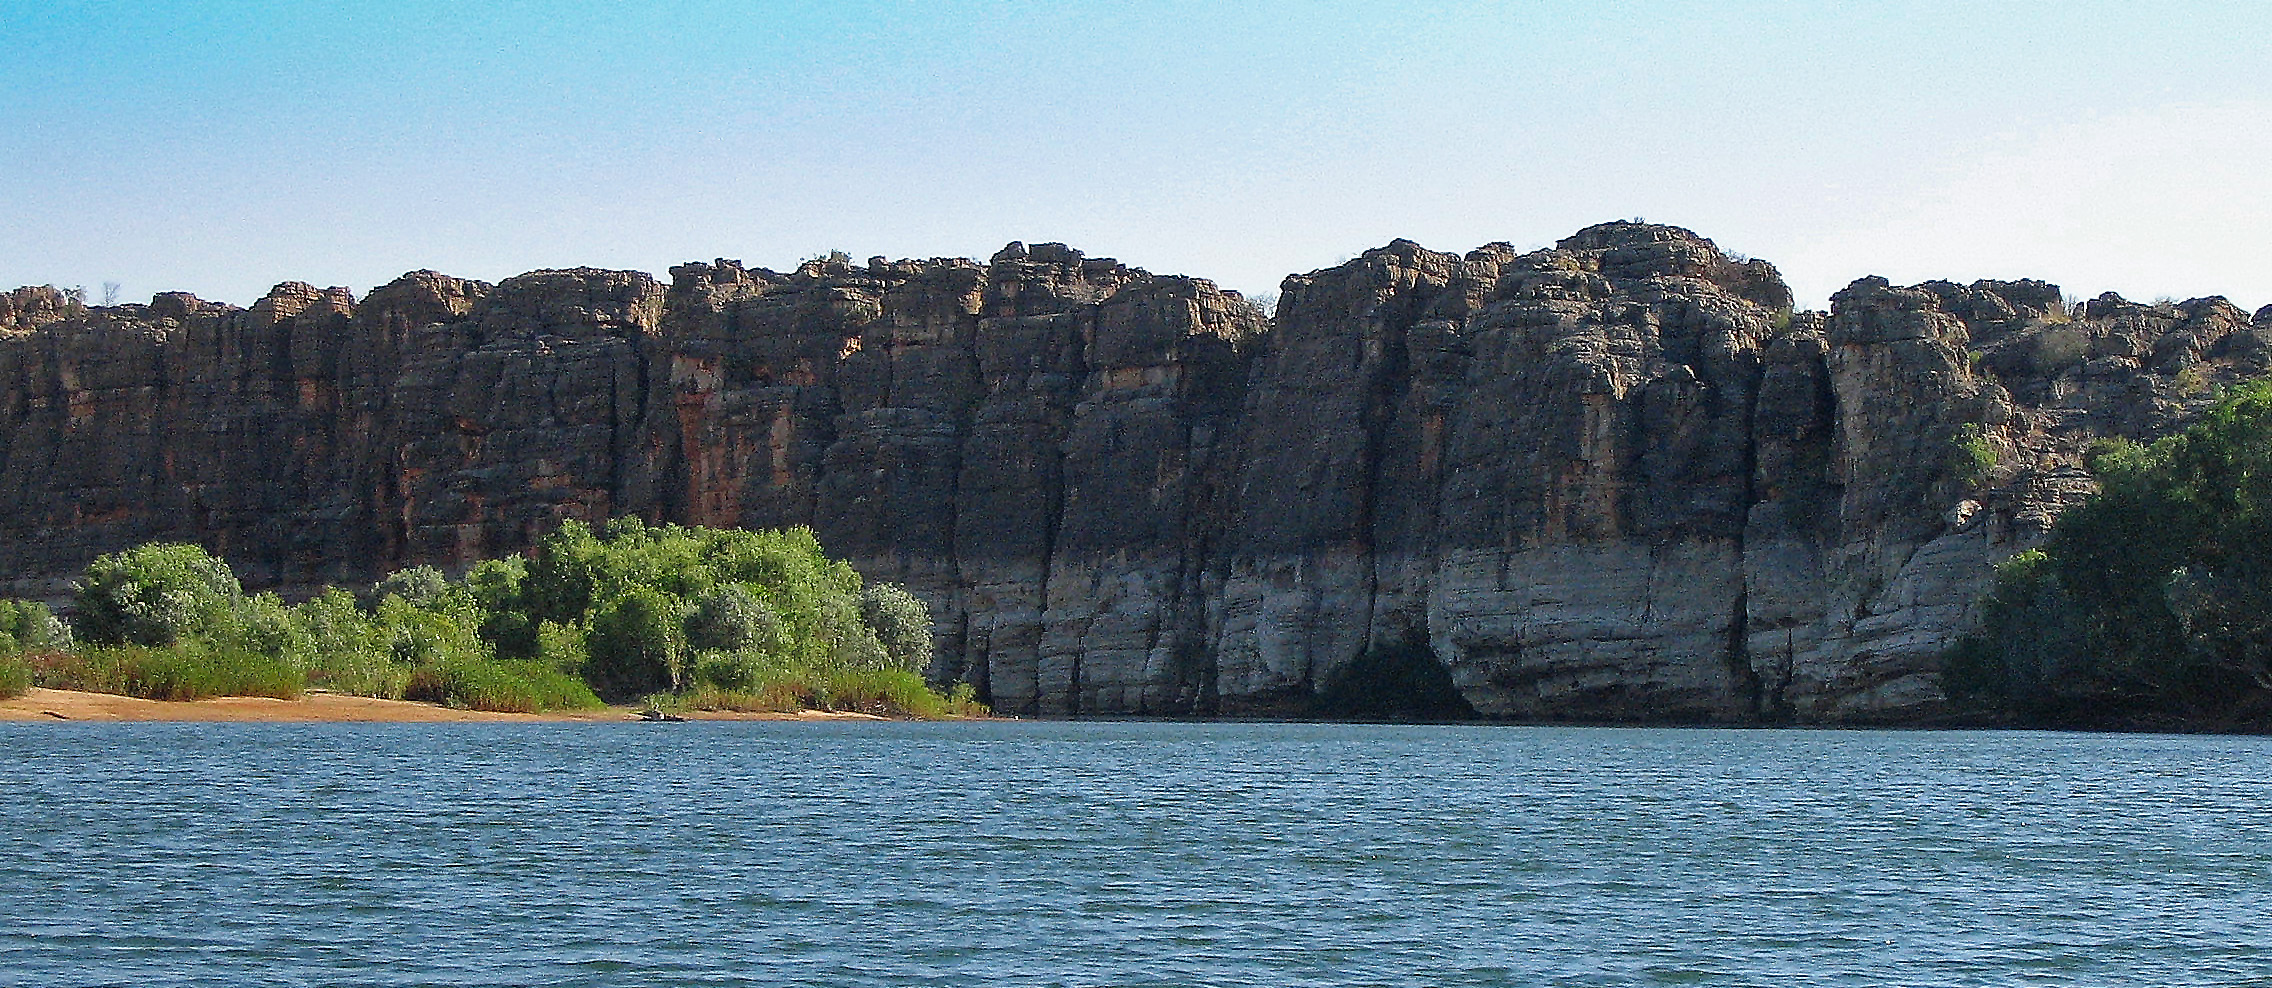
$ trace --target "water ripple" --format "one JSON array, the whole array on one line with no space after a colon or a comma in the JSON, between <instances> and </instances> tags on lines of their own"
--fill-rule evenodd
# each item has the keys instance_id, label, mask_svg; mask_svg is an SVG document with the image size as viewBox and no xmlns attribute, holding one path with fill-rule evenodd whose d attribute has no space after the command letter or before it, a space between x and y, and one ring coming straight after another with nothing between
<instances>
[{"instance_id":1,"label":"water ripple","mask_svg":"<svg viewBox=\"0 0 2272 988\"><path fill-rule=\"evenodd\" d=\"M2261 985L2272 963L2261 929L2272 900L2272 826L2263 795L2264 738L1280 725L864 723L629 725L0 725L0 984L140 985L1586 985Z\"/></svg>"}]
</instances>

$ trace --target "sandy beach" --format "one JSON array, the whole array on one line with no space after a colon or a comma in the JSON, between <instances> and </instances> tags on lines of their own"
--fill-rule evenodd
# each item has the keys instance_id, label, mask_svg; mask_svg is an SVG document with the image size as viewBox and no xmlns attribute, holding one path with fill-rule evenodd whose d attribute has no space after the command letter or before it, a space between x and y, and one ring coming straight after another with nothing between
<instances>
[{"instance_id":1,"label":"sandy beach","mask_svg":"<svg viewBox=\"0 0 2272 988\"><path fill-rule=\"evenodd\" d=\"M313 692L291 700L257 697L227 697L193 701L157 701L107 694L34 688L23 696L0 701L0 721L144 721L293 723L360 722L446 723L451 722L613 722L638 720L637 711L628 707L532 714L500 713L454 709L433 704ZM681 714L688 720L882 720L887 718L862 713L807 711L792 714L686 711Z\"/></svg>"}]
</instances>

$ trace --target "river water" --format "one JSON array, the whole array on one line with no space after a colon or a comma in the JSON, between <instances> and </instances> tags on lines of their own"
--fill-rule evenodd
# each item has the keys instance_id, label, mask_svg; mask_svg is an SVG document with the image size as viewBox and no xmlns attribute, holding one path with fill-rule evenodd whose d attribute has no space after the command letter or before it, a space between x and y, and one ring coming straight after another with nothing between
<instances>
[{"instance_id":1,"label":"river water","mask_svg":"<svg viewBox=\"0 0 2272 988\"><path fill-rule=\"evenodd\" d=\"M2272 985L2272 741L2261 738L1989 733L1161 723L697 723L496 725L0 724L0 985Z\"/></svg>"}]
</instances>

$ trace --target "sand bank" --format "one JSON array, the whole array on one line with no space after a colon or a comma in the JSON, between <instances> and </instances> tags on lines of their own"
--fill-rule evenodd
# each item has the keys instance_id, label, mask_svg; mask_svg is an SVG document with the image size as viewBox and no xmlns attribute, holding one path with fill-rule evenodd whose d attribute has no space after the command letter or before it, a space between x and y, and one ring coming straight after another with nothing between
<instances>
[{"instance_id":1,"label":"sand bank","mask_svg":"<svg viewBox=\"0 0 2272 988\"><path fill-rule=\"evenodd\" d=\"M459 710L428 703L317 693L290 700L253 697L228 697L194 701L155 701L115 695L34 688L22 697L0 701L0 721L160 721L307 723L338 722L495 722L630 721L638 719L634 708L613 707L602 710L521 714ZM688 711L682 715L691 720L883 720L870 714L809 711L791 714Z\"/></svg>"}]
</instances>

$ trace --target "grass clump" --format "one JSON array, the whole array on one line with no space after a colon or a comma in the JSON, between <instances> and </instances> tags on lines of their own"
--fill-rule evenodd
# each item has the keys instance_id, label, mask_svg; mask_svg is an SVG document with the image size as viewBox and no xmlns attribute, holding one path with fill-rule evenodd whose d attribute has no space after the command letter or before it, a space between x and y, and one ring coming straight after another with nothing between
<instances>
[{"instance_id":1,"label":"grass clump","mask_svg":"<svg viewBox=\"0 0 2272 988\"><path fill-rule=\"evenodd\" d=\"M288 699L299 697L305 688L305 676L298 668L272 657L239 649L196 646L154 647L139 645L91 646L68 652L43 652L31 664L35 684L48 688L117 694L155 700L185 701L224 696L258 696Z\"/></svg>"},{"instance_id":2,"label":"grass clump","mask_svg":"<svg viewBox=\"0 0 2272 988\"><path fill-rule=\"evenodd\" d=\"M972 686L958 682L944 692L933 689L921 675L904 669L876 668L828 668L757 663L738 666L715 658L697 667L696 682L691 688L667 701L683 709L785 713L807 710L846 712L935 720L990 716L991 711L977 700Z\"/></svg>"},{"instance_id":3,"label":"grass clump","mask_svg":"<svg viewBox=\"0 0 2272 988\"><path fill-rule=\"evenodd\" d=\"M421 668L410 675L403 698L437 703L454 708L498 712L534 713L549 710L595 709L604 705L586 684L578 678L534 663L475 660L447 662Z\"/></svg>"}]
</instances>

